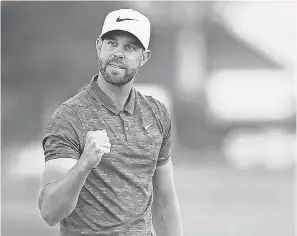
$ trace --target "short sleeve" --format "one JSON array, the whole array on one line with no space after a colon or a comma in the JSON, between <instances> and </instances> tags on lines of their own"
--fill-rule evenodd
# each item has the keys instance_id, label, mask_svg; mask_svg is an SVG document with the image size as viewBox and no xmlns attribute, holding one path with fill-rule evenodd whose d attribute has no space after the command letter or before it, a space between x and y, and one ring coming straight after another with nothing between
<instances>
[{"instance_id":1,"label":"short sleeve","mask_svg":"<svg viewBox=\"0 0 297 236\"><path fill-rule=\"evenodd\" d=\"M157 166L165 165L170 159L171 157L171 131L171 119L169 111L164 104L161 104L161 119L163 130L163 139L159 154L157 162Z\"/></svg>"},{"instance_id":2,"label":"short sleeve","mask_svg":"<svg viewBox=\"0 0 297 236\"><path fill-rule=\"evenodd\" d=\"M80 155L80 148L79 135L77 131L79 125L74 116L74 113L72 112L64 106L60 106L53 114L49 120L46 128L44 137L42 141L43 150L44 150L45 161L58 158L70 158L79 159Z\"/></svg>"}]
</instances>

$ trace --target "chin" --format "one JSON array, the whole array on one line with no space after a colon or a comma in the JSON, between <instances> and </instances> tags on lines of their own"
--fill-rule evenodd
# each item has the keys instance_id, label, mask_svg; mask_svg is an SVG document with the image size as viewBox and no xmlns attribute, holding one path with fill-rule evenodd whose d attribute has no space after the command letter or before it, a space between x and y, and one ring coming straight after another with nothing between
<instances>
[{"instance_id":1,"label":"chin","mask_svg":"<svg viewBox=\"0 0 297 236\"><path fill-rule=\"evenodd\" d=\"M108 78L110 79L105 79L107 83L108 82L110 84L121 87L129 83L131 80L127 81L121 80L123 79L117 79L119 78L115 79L112 79Z\"/></svg>"}]
</instances>

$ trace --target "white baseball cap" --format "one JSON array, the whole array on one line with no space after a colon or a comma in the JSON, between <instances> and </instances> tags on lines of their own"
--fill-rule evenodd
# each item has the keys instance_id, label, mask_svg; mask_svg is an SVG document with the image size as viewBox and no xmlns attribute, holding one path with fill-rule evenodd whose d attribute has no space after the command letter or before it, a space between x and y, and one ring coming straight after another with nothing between
<instances>
[{"instance_id":1,"label":"white baseball cap","mask_svg":"<svg viewBox=\"0 0 297 236\"><path fill-rule=\"evenodd\" d=\"M102 37L105 33L116 30L120 30L128 32L132 34L137 37L147 51L150 39L150 29L151 27L149 19L145 16L139 12L132 9L120 9L111 12L106 16L102 29L102 31L100 37Z\"/></svg>"}]
</instances>

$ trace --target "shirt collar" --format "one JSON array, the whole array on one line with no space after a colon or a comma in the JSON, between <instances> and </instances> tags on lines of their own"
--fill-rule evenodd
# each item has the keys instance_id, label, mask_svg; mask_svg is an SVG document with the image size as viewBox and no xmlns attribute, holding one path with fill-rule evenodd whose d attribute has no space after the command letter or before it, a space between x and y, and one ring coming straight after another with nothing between
<instances>
[{"instance_id":1,"label":"shirt collar","mask_svg":"<svg viewBox=\"0 0 297 236\"><path fill-rule=\"evenodd\" d=\"M97 82L98 77L98 73L97 75L93 76L88 86L87 85L87 90L95 100L99 102L108 109L112 112L117 115L122 111L121 107L119 106L110 98L102 91ZM136 89L132 88L127 102L124 107L124 108L128 113L133 114L134 109L135 95L135 90Z\"/></svg>"}]
</instances>

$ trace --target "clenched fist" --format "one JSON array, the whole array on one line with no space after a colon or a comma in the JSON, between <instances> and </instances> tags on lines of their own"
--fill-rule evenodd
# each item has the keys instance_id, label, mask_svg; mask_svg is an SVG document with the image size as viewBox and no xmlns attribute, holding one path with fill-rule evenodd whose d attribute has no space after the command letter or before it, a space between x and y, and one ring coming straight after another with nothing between
<instances>
[{"instance_id":1,"label":"clenched fist","mask_svg":"<svg viewBox=\"0 0 297 236\"><path fill-rule=\"evenodd\" d=\"M95 131L88 131L87 133L86 140L83 153L82 154L80 159L90 169L96 167L100 162L103 155L110 152L110 149L111 145L109 139L105 130L99 130Z\"/></svg>"}]
</instances>

